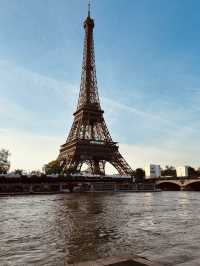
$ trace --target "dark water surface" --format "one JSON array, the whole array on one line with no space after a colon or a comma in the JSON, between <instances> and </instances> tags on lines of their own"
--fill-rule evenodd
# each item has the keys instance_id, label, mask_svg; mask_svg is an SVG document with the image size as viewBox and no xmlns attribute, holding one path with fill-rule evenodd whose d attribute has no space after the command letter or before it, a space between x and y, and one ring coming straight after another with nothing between
<instances>
[{"instance_id":1,"label":"dark water surface","mask_svg":"<svg viewBox=\"0 0 200 266\"><path fill-rule=\"evenodd\" d=\"M160 193L98 193L32 196L4 197L0 198L0 265L38 265L47 265L51 266L60 265L67 265L68 262L73 262L113 255L139 254L155 256L168 255L170 254L178 256L186 252L193 254L200 254L200 193L196 192L164 192Z\"/></svg>"}]
</instances>

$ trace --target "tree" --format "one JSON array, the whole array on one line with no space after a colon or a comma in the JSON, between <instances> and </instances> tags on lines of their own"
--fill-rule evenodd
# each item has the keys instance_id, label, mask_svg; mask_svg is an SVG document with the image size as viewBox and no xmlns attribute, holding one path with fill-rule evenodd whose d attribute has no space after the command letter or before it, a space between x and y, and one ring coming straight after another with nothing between
<instances>
[{"instance_id":1,"label":"tree","mask_svg":"<svg viewBox=\"0 0 200 266\"><path fill-rule=\"evenodd\" d=\"M52 161L45 165L44 166L43 168L46 174L60 174L62 170L62 169L58 160L53 160L55 161Z\"/></svg>"},{"instance_id":2,"label":"tree","mask_svg":"<svg viewBox=\"0 0 200 266\"><path fill-rule=\"evenodd\" d=\"M142 183L144 181L145 177L145 171L141 168L137 168L134 172L134 176L136 184L137 183Z\"/></svg>"},{"instance_id":3,"label":"tree","mask_svg":"<svg viewBox=\"0 0 200 266\"><path fill-rule=\"evenodd\" d=\"M162 170L161 173L162 176L169 176L176 177L177 175L176 176L176 171L175 167L171 166L166 165L168 166L164 167L166 168Z\"/></svg>"},{"instance_id":4,"label":"tree","mask_svg":"<svg viewBox=\"0 0 200 266\"><path fill-rule=\"evenodd\" d=\"M200 177L200 167L198 167L198 169L196 171L197 177Z\"/></svg>"},{"instance_id":5,"label":"tree","mask_svg":"<svg viewBox=\"0 0 200 266\"><path fill-rule=\"evenodd\" d=\"M0 152L0 174L5 174L9 171L10 167L10 161L8 159L10 155L9 151L4 149L1 149Z\"/></svg>"},{"instance_id":6,"label":"tree","mask_svg":"<svg viewBox=\"0 0 200 266\"><path fill-rule=\"evenodd\" d=\"M23 175L24 170L20 169L15 169L14 172L14 174Z\"/></svg>"},{"instance_id":7,"label":"tree","mask_svg":"<svg viewBox=\"0 0 200 266\"><path fill-rule=\"evenodd\" d=\"M188 169L188 176L191 177L197 177L198 175L198 171L196 171L193 167L189 166Z\"/></svg>"}]
</instances>

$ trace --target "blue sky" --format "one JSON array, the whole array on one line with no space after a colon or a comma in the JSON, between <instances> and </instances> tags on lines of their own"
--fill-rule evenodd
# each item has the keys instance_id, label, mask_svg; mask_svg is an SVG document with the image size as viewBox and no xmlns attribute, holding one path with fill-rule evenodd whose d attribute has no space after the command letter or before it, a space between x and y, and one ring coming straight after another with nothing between
<instances>
[{"instance_id":1,"label":"blue sky","mask_svg":"<svg viewBox=\"0 0 200 266\"><path fill-rule=\"evenodd\" d=\"M98 85L106 120L113 139L120 143L120 150L133 168L141 167L150 162L165 165L169 164L178 165L187 164L200 167L199 157L200 103L200 81L199 77L200 53L200 18L199 14L200 4L198 0L100 0L92 0L92 14L95 20L95 45ZM79 89L84 34L82 24L87 12L87 0L29 0L0 0L0 147L8 148L12 154L11 158L12 168L39 169L47 162L57 157L60 144L64 143L72 122L72 115L76 105Z\"/></svg>"}]
</instances>

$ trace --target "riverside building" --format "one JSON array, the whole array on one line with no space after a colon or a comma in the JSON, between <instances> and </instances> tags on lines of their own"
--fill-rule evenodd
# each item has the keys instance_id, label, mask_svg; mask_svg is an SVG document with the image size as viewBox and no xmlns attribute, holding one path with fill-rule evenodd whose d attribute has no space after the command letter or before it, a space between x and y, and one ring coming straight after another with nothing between
<instances>
[{"instance_id":1,"label":"riverside building","mask_svg":"<svg viewBox=\"0 0 200 266\"><path fill-rule=\"evenodd\" d=\"M178 166L180 167L176 167L177 178L178 177L188 177L188 172L189 166Z\"/></svg>"},{"instance_id":2,"label":"riverside building","mask_svg":"<svg viewBox=\"0 0 200 266\"><path fill-rule=\"evenodd\" d=\"M149 164L151 165L145 166L145 177L146 179L150 179L159 178L161 175L161 170L160 165L153 164Z\"/></svg>"}]
</instances>

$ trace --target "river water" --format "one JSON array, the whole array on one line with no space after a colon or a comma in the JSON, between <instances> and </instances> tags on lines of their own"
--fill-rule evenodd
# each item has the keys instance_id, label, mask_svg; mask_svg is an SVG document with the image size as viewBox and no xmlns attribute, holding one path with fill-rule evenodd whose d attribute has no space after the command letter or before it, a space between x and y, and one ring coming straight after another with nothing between
<instances>
[{"instance_id":1,"label":"river water","mask_svg":"<svg viewBox=\"0 0 200 266\"><path fill-rule=\"evenodd\" d=\"M0 198L0 266L14 265L21 266L33 265L42 266L66 265L69 263L115 255L130 255L141 254L145 256L155 257L164 256L200 255L200 193L196 192L160 192L156 193L98 193L47 195L4 197Z\"/></svg>"}]
</instances>

